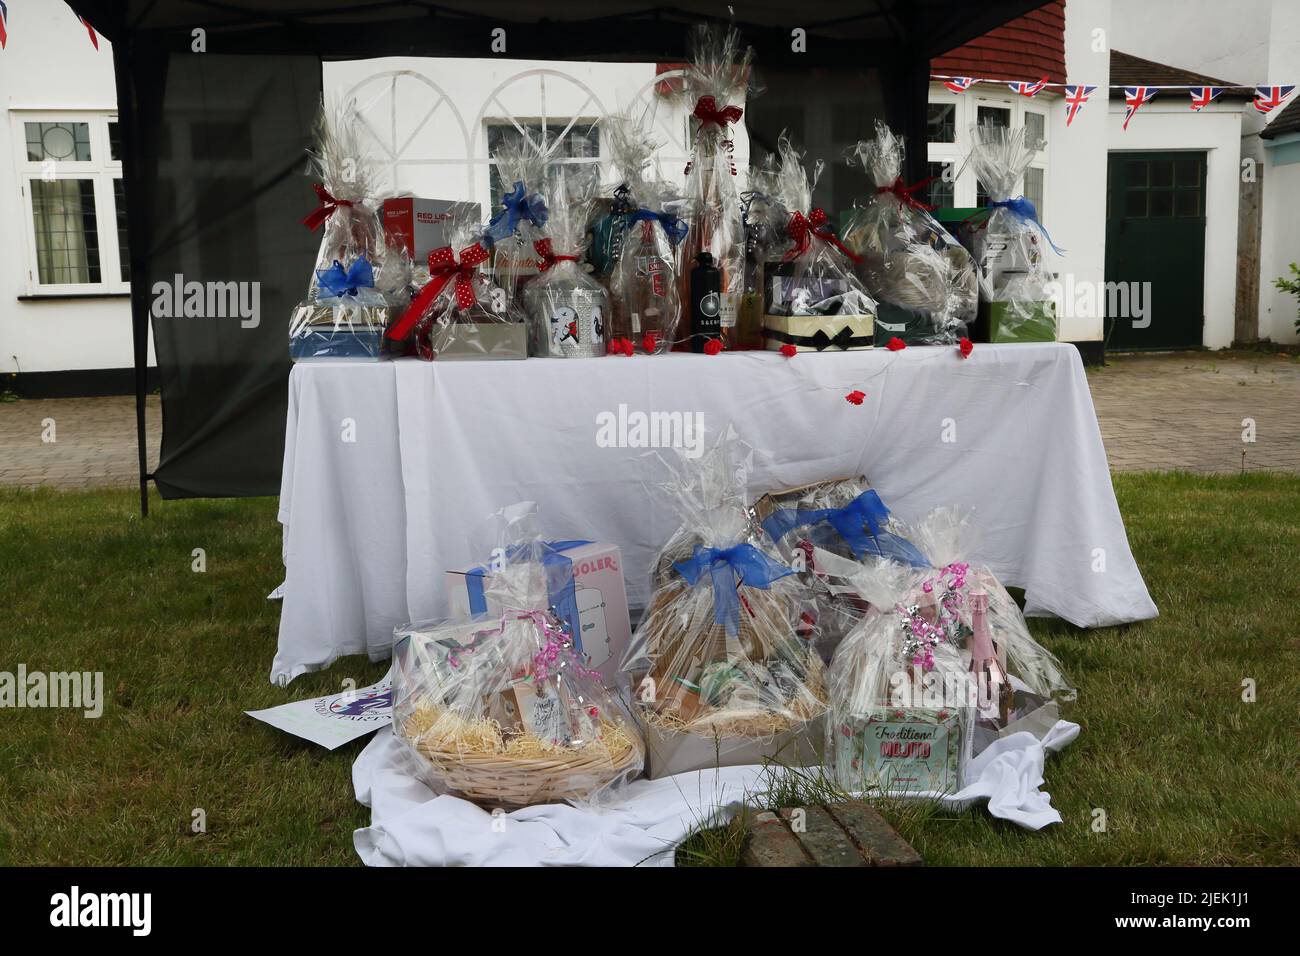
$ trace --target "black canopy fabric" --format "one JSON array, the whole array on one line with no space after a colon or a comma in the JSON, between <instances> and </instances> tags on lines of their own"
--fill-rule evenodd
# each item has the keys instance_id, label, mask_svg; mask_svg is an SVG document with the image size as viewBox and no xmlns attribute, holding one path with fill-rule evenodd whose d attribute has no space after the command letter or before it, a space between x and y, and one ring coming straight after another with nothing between
<instances>
[{"instance_id":1,"label":"black canopy fabric","mask_svg":"<svg viewBox=\"0 0 1300 956\"><path fill-rule=\"evenodd\" d=\"M732 18L754 49L768 94L747 117L749 133L760 150L773 144L782 127L803 123L805 143L827 147L869 135L870 121L880 115L914 144L924 143L930 60L1042 4L1045 0L763 0L669 5L644 0L66 0L113 43L130 241L142 509L151 477L165 498L270 495L278 492L286 410L286 326L290 309L302 297L318 241L298 221L315 202L303 173L304 151L321 92L320 60L407 56L490 56L493 31L504 28L510 59L682 62L689 23ZM164 414L160 462L149 474L144 451L144 392L150 315L184 300L184 282L256 283L256 321L242 310L221 318L155 314L152 319ZM845 174L829 186L825 204L833 209L862 185ZM924 178L925 149L912 149L908 156L908 180ZM806 51L795 51L791 31L806 30Z\"/></svg>"}]
</instances>

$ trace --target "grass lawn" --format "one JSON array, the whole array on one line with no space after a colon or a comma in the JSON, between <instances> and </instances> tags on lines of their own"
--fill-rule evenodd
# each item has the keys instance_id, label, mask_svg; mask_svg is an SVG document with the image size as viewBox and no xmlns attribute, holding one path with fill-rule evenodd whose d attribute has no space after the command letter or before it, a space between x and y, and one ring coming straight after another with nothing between
<instances>
[{"instance_id":1,"label":"grass lawn","mask_svg":"<svg viewBox=\"0 0 1300 956\"><path fill-rule=\"evenodd\" d=\"M99 720L60 710L0 710L0 864L357 864L350 833L369 819L352 794L349 769L364 740L330 753L244 717L243 711L336 691L347 677L364 686L386 669L357 657L296 681L288 693L268 683L280 607L264 597L282 577L274 500L157 502L148 521L140 521L133 490L74 492L1 490L0 500L0 590L5 616L0 635L0 671L103 671L107 703ZM1162 617L1126 628L1080 631L1057 621L1030 621L1036 636L1057 653L1081 694L1065 715L1084 726L1079 741L1046 764L1046 787L1065 822L1034 834L992 819L982 809L960 814L889 806L885 811L930 864L1300 864L1299 636L1300 477L1256 474L1227 477L1142 474L1114 478L1133 549ZM206 572L191 571L195 547L206 550ZM207 833L191 833L193 812L206 813ZM1256 702L1241 699L1246 679L1255 681ZM1093 830L1096 808L1105 810L1106 832Z\"/></svg>"}]
</instances>

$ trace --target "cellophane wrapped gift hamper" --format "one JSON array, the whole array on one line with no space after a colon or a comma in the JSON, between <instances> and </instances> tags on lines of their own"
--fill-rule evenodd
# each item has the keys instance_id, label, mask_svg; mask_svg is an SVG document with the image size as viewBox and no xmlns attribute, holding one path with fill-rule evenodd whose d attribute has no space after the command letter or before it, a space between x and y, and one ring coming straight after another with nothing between
<instances>
[{"instance_id":1,"label":"cellophane wrapped gift hamper","mask_svg":"<svg viewBox=\"0 0 1300 956\"><path fill-rule=\"evenodd\" d=\"M964 567L967 586L956 607L966 641L964 648L972 670L982 682L997 686L982 692L974 735L974 753L979 753L992 739L1026 729L1042 737L1058 720L1060 703L1073 701L1077 695L1054 655L1032 638L1019 606L988 567L971 562L970 555L979 541L971 513L954 507L938 508L910 527L910 534L935 567Z\"/></svg>"},{"instance_id":2,"label":"cellophane wrapped gift hamper","mask_svg":"<svg viewBox=\"0 0 1300 956\"><path fill-rule=\"evenodd\" d=\"M412 759L418 775L433 789L490 805L520 806L554 801L596 801L641 771L645 751L634 720L577 653L567 624L547 608L548 577L555 569L543 565L539 551L515 556L491 578L492 602L501 608L500 614L408 625L396 629L393 659L393 727Z\"/></svg>"},{"instance_id":3,"label":"cellophane wrapped gift hamper","mask_svg":"<svg viewBox=\"0 0 1300 956\"><path fill-rule=\"evenodd\" d=\"M601 245L601 263L607 272L611 304L609 340L630 343L634 351L655 354L666 352L679 337L682 311L679 251L689 231L686 221L671 211L678 203L674 188L651 175L651 160L659 142L640 124L628 115L612 117L608 125L611 158L623 176L613 195L610 211L596 223L592 240Z\"/></svg>"},{"instance_id":4,"label":"cellophane wrapped gift hamper","mask_svg":"<svg viewBox=\"0 0 1300 956\"><path fill-rule=\"evenodd\" d=\"M971 128L972 144L967 163L987 191L989 199L987 216L972 224L971 233L978 272L980 299L980 325L991 343L1056 341L1058 334L1058 320L1052 290L1056 277L1054 253L1060 254L1040 220L1032 200L1014 193L1041 144L1027 141L1024 127L1008 128L984 124Z\"/></svg>"},{"instance_id":5,"label":"cellophane wrapped gift hamper","mask_svg":"<svg viewBox=\"0 0 1300 956\"><path fill-rule=\"evenodd\" d=\"M852 580L866 561L883 558L916 568L928 567L928 560L907 537L907 527L895 518L863 477L851 479L834 479L760 496L751 507L755 521L786 563L795 569L806 589L805 606L800 609L800 627L817 629L817 650L827 662L837 646L870 606L854 589Z\"/></svg>"},{"instance_id":6,"label":"cellophane wrapped gift hamper","mask_svg":"<svg viewBox=\"0 0 1300 956\"><path fill-rule=\"evenodd\" d=\"M803 158L783 132L778 141L777 151L750 175L754 192L765 196L763 203L751 198L747 212L748 226L769 237L771 245L763 251L762 280L763 332L768 350L778 350L788 345L799 351L838 351L871 348L873 344L876 306L853 269L855 256L835 234L826 211L812 205L812 195L824 164L817 162L811 181L801 162Z\"/></svg>"},{"instance_id":7,"label":"cellophane wrapped gift hamper","mask_svg":"<svg viewBox=\"0 0 1300 956\"><path fill-rule=\"evenodd\" d=\"M512 300L520 294L522 284L538 273L535 246L550 215L540 190L544 182L546 159L539 145L525 138L517 142L507 142L493 153L503 189L482 240L492 253L491 270L495 282Z\"/></svg>"},{"instance_id":8,"label":"cellophane wrapped gift hamper","mask_svg":"<svg viewBox=\"0 0 1300 956\"><path fill-rule=\"evenodd\" d=\"M655 778L695 769L761 763L770 759L789 765L816 764L825 704L823 665L814 648L814 633L801 633L796 625L803 588L791 571L751 528L745 504L746 478L752 453L728 431L695 462L683 457L668 468L673 477L661 487L674 503L681 524L660 553L652 573L652 595L623 665L646 739L648 776Z\"/></svg>"},{"instance_id":9,"label":"cellophane wrapped gift hamper","mask_svg":"<svg viewBox=\"0 0 1300 956\"><path fill-rule=\"evenodd\" d=\"M490 257L482 227L473 211L457 212L446 230L451 242L428 253L427 263L414 272L413 280L418 290L408 306L386 331L386 337L398 348L427 360L502 359L523 359L527 357L527 320L522 308L486 275L482 268Z\"/></svg>"},{"instance_id":10,"label":"cellophane wrapped gift hamper","mask_svg":"<svg viewBox=\"0 0 1300 956\"><path fill-rule=\"evenodd\" d=\"M954 557L965 521L955 508L938 509L911 528L912 537L938 567L917 568L884 559L868 563L853 579L853 585L871 606L837 648L828 671L830 710L826 726L826 763L839 785L851 791L935 795L955 792L965 785L968 760L999 736L1027 729L1041 738L1057 722L1058 702L1075 698L1054 657L1030 637L1019 608L991 572Z\"/></svg>"},{"instance_id":11,"label":"cellophane wrapped gift hamper","mask_svg":"<svg viewBox=\"0 0 1300 956\"><path fill-rule=\"evenodd\" d=\"M877 121L875 139L859 142L852 151L852 162L862 166L877 190L850 213L844 231L844 240L860 259L859 270L877 304L876 333L880 345L895 337L907 344L953 344L967 334L969 324L975 320L978 303L978 282L971 254L932 217L929 206L914 195L915 189L903 185L904 143L884 123Z\"/></svg>"},{"instance_id":12,"label":"cellophane wrapped gift hamper","mask_svg":"<svg viewBox=\"0 0 1300 956\"><path fill-rule=\"evenodd\" d=\"M689 37L691 56L680 84L678 100L692 127L692 155L686 167L683 208L691 229L682 247L682 296L689 314L689 272L701 252L708 252L721 274L719 313L724 347L761 347L761 342L738 342L736 326L744 286L745 242L735 138L748 98L758 93L751 69L753 50L744 44L737 30L719 25L696 25Z\"/></svg>"},{"instance_id":13,"label":"cellophane wrapped gift hamper","mask_svg":"<svg viewBox=\"0 0 1300 956\"><path fill-rule=\"evenodd\" d=\"M544 192L549 215L534 244L538 273L524 281L522 295L529 322L530 354L542 357L567 358L599 357L606 354L607 323L610 310L609 296L605 288L582 267L589 236L588 225L594 208L598 183L589 173L575 166L558 164L547 169Z\"/></svg>"},{"instance_id":14,"label":"cellophane wrapped gift hamper","mask_svg":"<svg viewBox=\"0 0 1300 956\"><path fill-rule=\"evenodd\" d=\"M400 256L388 254L378 213L373 164L360 134L361 127L353 101L323 102L314 127L314 146L309 152L319 206L302 221L309 229L322 229L322 239L306 299L294 309L289 326L289 351L295 361L330 359L378 360L387 356L382 337L404 278Z\"/></svg>"}]
</instances>

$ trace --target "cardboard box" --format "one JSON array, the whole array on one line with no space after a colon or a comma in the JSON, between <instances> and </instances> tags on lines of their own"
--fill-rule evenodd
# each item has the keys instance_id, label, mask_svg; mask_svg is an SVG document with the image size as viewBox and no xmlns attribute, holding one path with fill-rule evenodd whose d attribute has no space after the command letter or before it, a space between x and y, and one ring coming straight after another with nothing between
<instances>
[{"instance_id":1,"label":"cardboard box","mask_svg":"<svg viewBox=\"0 0 1300 956\"><path fill-rule=\"evenodd\" d=\"M478 360L515 360L528 358L528 326L522 322L501 322L497 323L454 323L444 326L435 325L430 334L430 347L437 361Z\"/></svg>"},{"instance_id":2,"label":"cardboard box","mask_svg":"<svg viewBox=\"0 0 1300 956\"><path fill-rule=\"evenodd\" d=\"M833 757L827 756L837 782L848 791L876 789L890 793L956 793L964 784L965 768L972 755L972 714L969 708L956 707L939 711L925 708L884 706L870 713L849 717L839 716Z\"/></svg>"},{"instance_id":3,"label":"cardboard box","mask_svg":"<svg viewBox=\"0 0 1300 956\"><path fill-rule=\"evenodd\" d=\"M631 625L622 567L621 551L615 544L589 543L565 549L561 553L572 562L579 622L575 630L575 646L589 658L589 666L599 672L606 687L615 687L621 663L631 639ZM445 572L445 579L452 617L466 616L472 613L469 575L473 568ZM500 608L488 602L484 609L490 613L500 613Z\"/></svg>"},{"instance_id":4,"label":"cardboard box","mask_svg":"<svg viewBox=\"0 0 1300 956\"><path fill-rule=\"evenodd\" d=\"M479 203L408 197L384 199L381 212L385 241L390 247L402 248L417 262L425 262L431 251L449 244L447 226L452 219L465 215L476 222L481 216Z\"/></svg>"},{"instance_id":5,"label":"cardboard box","mask_svg":"<svg viewBox=\"0 0 1300 956\"><path fill-rule=\"evenodd\" d=\"M330 359L344 359L378 361L389 357L383 334L391 315L387 306L358 307L347 312L347 321L337 321L334 308L309 302L295 308L290 325L292 332L289 342L290 357L296 362Z\"/></svg>"},{"instance_id":6,"label":"cardboard box","mask_svg":"<svg viewBox=\"0 0 1300 956\"><path fill-rule=\"evenodd\" d=\"M772 738L719 737L670 731L643 719L638 720L646 746L645 776L655 779L695 770L733 766L762 765L768 761L784 766L797 767L816 766L821 763L825 724L823 715Z\"/></svg>"},{"instance_id":7,"label":"cardboard box","mask_svg":"<svg viewBox=\"0 0 1300 956\"><path fill-rule=\"evenodd\" d=\"M779 350L784 344L793 344L798 351L833 351L866 349L874 347L875 316L868 314L844 314L820 316L790 316L767 314L763 316L763 332L768 350Z\"/></svg>"}]
</instances>

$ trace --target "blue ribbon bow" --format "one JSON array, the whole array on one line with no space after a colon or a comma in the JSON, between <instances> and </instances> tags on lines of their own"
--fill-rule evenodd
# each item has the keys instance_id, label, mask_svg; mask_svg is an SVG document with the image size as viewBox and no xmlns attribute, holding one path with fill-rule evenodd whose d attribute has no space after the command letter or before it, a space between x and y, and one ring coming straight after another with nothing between
<instances>
[{"instance_id":1,"label":"blue ribbon bow","mask_svg":"<svg viewBox=\"0 0 1300 956\"><path fill-rule=\"evenodd\" d=\"M811 509L780 509L765 519L762 526L773 541L778 541L794 529L826 522L845 541L858 561L868 556L877 556L918 567L927 567L929 563L914 545L901 536L880 529L888 519L889 511L874 490L867 490L843 508Z\"/></svg>"},{"instance_id":2,"label":"blue ribbon bow","mask_svg":"<svg viewBox=\"0 0 1300 956\"><path fill-rule=\"evenodd\" d=\"M334 260L332 265L327 269L317 271L318 284L329 293L329 298L348 296L355 297L361 288L374 288L374 278L372 266L364 255L360 255L348 269L344 270L339 260Z\"/></svg>"},{"instance_id":3,"label":"blue ribbon bow","mask_svg":"<svg viewBox=\"0 0 1300 956\"><path fill-rule=\"evenodd\" d=\"M1038 213L1032 201L1023 195L1013 199L994 201L990 203L990 209L1003 208L1020 220L1032 223L1042 234L1054 251L1059 255L1064 255L1064 251L1056 246L1046 229L1038 218Z\"/></svg>"},{"instance_id":4,"label":"blue ribbon bow","mask_svg":"<svg viewBox=\"0 0 1300 956\"><path fill-rule=\"evenodd\" d=\"M674 567L691 586L695 586L708 570L713 591L715 622L724 626L728 634L733 636L738 633L740 605L737 586L742 585L767 590L774 581L795 572L765 554L751 544L741 543L727 549L709 548L696 544L692 557L683 562L674 562Z\"/></svg>"},{"instance_id":5,"label":"blue ribbon bow","mask_svg":"<svg viewBox=\"0 0 1300 956\"><path fill-rule=\"evenodd\" d=\"M685 238L689 229L688 224L682 219L668 212L658 212L642 207L628 213L628 226L636 222L642 221L655 220L659 222L671 244L675 246Z\"/></svg>"},{"instance_id":6,"label":"blue ribbon bow","mask_svg":"<svg viewBox=\"0 0 1300 956\"><path fill-rule=\"evenodd\" d=\"M533 225L539 227L545 224L548 218L548 210L541 196L535 192L526 193L523 181L516 181L511 190L502 196L502 207L490 221L484 237L493 243L513 235L521 221L527 221Z\"/></svg>"},{"instance_id":7,"label":"blue ribbon bow","mask_svg":"<svg viewBox=\"0 0 1300 956\"><path fill-rule=\"evenodd\" d=\"M546 575L548 598L558 617L568 625L575 649L582 653L580 617L576 601L576 592L571 559L560 552L590 544L590 540L576 540L543 541L541 561ZM487 611L484 589L484 582L487 569L481 566L470 569L466 574L466 585L471 614L481 614ZM506 560L515 559L532 545L527 543L507 548Z\"/></svg>"}]
</instances>

